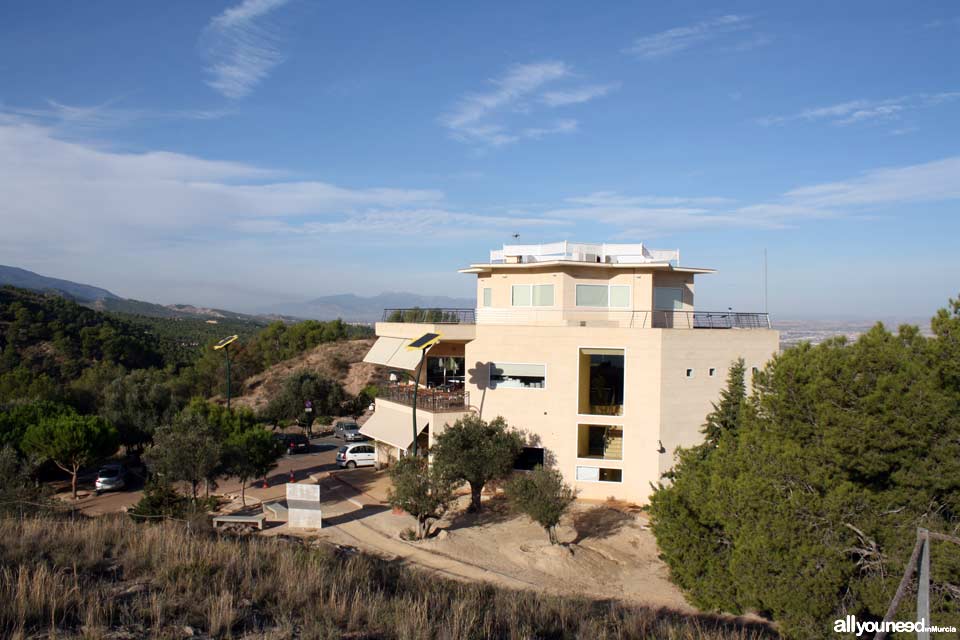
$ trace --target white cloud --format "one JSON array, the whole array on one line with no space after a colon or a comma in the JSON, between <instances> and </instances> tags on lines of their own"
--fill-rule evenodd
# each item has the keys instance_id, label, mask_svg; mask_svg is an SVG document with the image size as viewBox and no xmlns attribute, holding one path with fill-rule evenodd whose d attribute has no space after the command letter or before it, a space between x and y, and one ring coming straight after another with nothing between
<instances>
[{"instance_id":1,"label":"white cloud","mask_svg":"<svg viewBox=\"0 0 960 640\"><path fill-rule=\"evenodd\" d=\"M765 126L781 125L792 121L806 121L811 122L826 121L839 126L896 119L908 112L933 107L952 102L960 98L960 92L942 92L934 94L917 94L877 100L859 99L826 106L805 109L794 114L759 118L758 123Z\"/></svg>"},{"instance_id":2,"label":"white cloud","mask_svg":"<svg viewBox=\"0 0 960 640\"><path fill-rule=\"evenodd\" d=\"M756 228L777 229L793 227L806 221L846 217L867 217L902 204L960 200L960 156L916 165L872 170L852 179L795 188L770 201L733 206L733 201L719 197L624 196L613 192L602 192L566 199L567 206L547 209L543 215L549 218L589 221L609 225L623 238L639 238L666 233L719 228Z\"/></svg>"},{"instance_id":3,"label":"white cloud","mask_svg":"<svg viewBox=\"0 0 960 640\"><path fill-rule=\"evenodd\" d=\"M205 49L211 63L205 68L210 77L207 84L228 98L240 98L248 94L278 65L284 60L280 39L274 29L263 21L266 16L289 2L289 0L244 0L239 4L229 8L211 20L204 35Z\"/></svg>"},{"instance_id":4,"label":"white cloud","mask_svg":"<svg viewBox=\"0 0 960 640\"><path fill-rule=\"evenodd\" d=\"M545 92L541 98L542 102L551 107L583 103L606 95L620 87L619 83L614 83L610 84L590 85L566 90L553 91Z\"/></svg>"},{"instance_id":5,"label":"white cloud","mask_svg":"<svg viewBox=\"0 0 960 640\"><path fill-rule=\"evenodd\" d=\"M108 101L102 104L86 106L70 105L47 99L45 107L21 107L0 104L0 119L16 120L18 118L25 118L56 128L59 134L85 134L97 129L116 129L144 121L169 120L213 120L229 115L229 111L221 109L186 109L164 110L137 108L116 107L116 101Z\"/></svg>"},{"instance_id":6,"label":"white cloud","mask_svg":"<svg viewBox=\"0 0 960 640\"><path fill-rule=\"evenodd\" d=\"M607 94L619 85L595 85L545 91L545 87L574 76L572 70L562 61L543 61L534 63L513 65L502 76L489 80L493 87L490 91L470 94L461 99L454 109L440 118L440 122L456 140L493 147L499 147L526 139L538 139L550 134L567 133L577 130L578 122L572 118L560 119L548 124L525 125L516 123L517 116L530 117L536 115L536 104L559 107L582 103Z\"/></svg>"},{"instance_id":7,"label":"white cloud","mask_svg":"<svg viewBox=\"0 0 960 640\"><path fill-rule=\"evenodd\" d=\"M243 163L211 160L189 155L160 151L130 153L59 138L50 128L8 117L0 119L0 189L4 194L4 205L0 210L0 254L33 255L40 252L113 255L119 248L135 252L145 247L192 246L200 253L206 245L231 236L277 237L290 234L305 235L344 233L398 237L421 234L418 245L443 235L473 236L530 227L564 224L541 216L509 216L457 210L439 190L379 187L346 187L316 180L295 179L284 172Z\"/></svg>"},{"instance_id":8,"label":"white cloud","mask_svg":"<svg viewBox=\"0 0 960 640\"><path fill-rule=\"evenodd\" d=\"M644 59L652 59L664 57L692 48L719 37L736 33L751 29L751 21L749 17L731 14L689 25L672 28L664 31L636 38L633 44L624 51ZM769 38L763 41L754 38L745 42L752 43L751 48L771 42Z\"/></svg>"}]
</instances>

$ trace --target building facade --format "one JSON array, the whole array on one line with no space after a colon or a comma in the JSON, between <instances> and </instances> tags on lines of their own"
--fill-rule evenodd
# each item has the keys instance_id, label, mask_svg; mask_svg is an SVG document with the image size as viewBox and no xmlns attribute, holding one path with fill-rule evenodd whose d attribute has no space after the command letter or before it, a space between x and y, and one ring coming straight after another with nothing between
<instances>
[{"instance_id":1,"label":"building facade","mask_svg":"<svg viewBox=\"0 0 960 640\"><path fill-rule=\"evenodd\" d=\"M392 368L395 381L376 399L376 411L363 430L377 441L382 463L407 452L413 443L412 386L421 354L405 347L426 332L441 336L426 354L419 380L416 427L421 448L429 446L446 425L469 412L487 419L500 416L527 435L528 448L517 464L524 469L539 463L557 467L582 499L619 499L647 503L652 485L673 465L675 448L699 443L703 421L724 386L729 366L740 357L746 361L748 379L778 351L779 334L770 328L766 314L700 311L696 309L694 279L713 270L679 266L679 252L651 250L640 244L586 244L562 242L549 245L509 245L491 253L489 260L460 271L476 277L476 309L386 309L383 322L376 324L377 342L365 360Z\"/></svg>"}]
</instances>

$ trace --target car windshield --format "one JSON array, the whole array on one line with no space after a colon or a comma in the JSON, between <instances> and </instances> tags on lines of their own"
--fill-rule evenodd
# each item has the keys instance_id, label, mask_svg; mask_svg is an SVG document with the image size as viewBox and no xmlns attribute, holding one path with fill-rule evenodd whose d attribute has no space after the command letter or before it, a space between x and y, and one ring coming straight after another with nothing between
<instances>
[{"instance_id":1,"label":"car windshield","mask_svg":"<svg viewBox=\"0 0 960 640\"><path fill-rule=\"evenodd\" d=\"M119 476L119 470L115 468L104 468L99 471L99 478L113 478Z\"/></svg>"}]
</instances>

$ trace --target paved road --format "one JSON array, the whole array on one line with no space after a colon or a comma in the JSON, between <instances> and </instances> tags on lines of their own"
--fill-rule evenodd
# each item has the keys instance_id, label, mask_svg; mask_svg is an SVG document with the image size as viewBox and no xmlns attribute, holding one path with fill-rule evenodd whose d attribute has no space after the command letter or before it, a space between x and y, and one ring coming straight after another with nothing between
<instances>
[{"instance_id":1,"label":"paved road","mask_svg":"<svg viewBox=\"0 0 960 640\"><path fill-rule=\"evenodd\" d=\"M336 469L335 453L343 441L331 437L312 438L310 453L289 454L280 459L277 466L267 478L268 487L264 490L262 479L248 482L246 492L248 498L257 499L280 497L285 494L285 485L289 480L291 470L296 481L300 481L313 474ZM121 511L135 504L142 496L142 480L132 473L130 485L127 490L104 493L99 496L94 496L92 482L80 486L85 494L74 503L67 494L65 501L79 507L84 514L92 516ZM228 478L220 481L216 490L217 494L239 494L241 486L237 478Z\"/></svg>"}]
</instances>

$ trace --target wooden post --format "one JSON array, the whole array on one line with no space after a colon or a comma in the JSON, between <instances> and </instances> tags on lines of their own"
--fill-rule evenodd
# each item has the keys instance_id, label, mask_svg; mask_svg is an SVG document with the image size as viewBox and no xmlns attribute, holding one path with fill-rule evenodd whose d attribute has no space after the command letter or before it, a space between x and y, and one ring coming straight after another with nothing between
<instances>
[{"instance_id":1,"label":"wooden post","mask_svg":"<svg viewBox=\"0 0 960 640\"><path fill-rule=\"evenodd\" d=\"M919 561L919 576L917 594L917 617L926 626L931 625L930 614L930 543L929 532L925 529L918 529L918 541L921 545L921 549ZM921 629L917 634L918 640L929 640L930 636L929 632Z\"/></svg>"}]
</instances>

